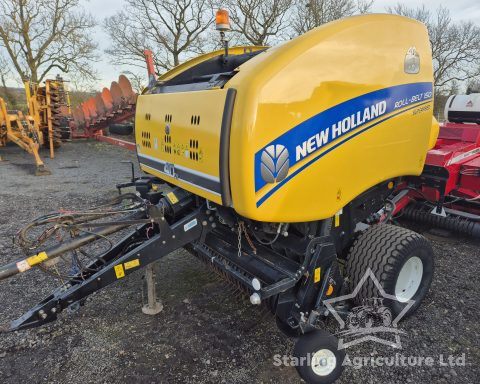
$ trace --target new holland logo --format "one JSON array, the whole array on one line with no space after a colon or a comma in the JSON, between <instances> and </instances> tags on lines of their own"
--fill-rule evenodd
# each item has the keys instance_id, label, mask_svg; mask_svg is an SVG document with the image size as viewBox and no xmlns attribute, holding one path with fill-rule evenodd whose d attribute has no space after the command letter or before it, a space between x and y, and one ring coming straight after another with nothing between
<instances>
[{"instance_id":1,"label":"new holland logo","mask_svg":"<svg viewBox=\"0 0 480 384\"><path fill-rule=\"evenodd\" d=\"M261 175L263 179L266 183L273 183L281 181L286 177L288 172L289 166L289 154L287 149L282 145L276 144L278 145L271 145L265 148L262 153L261 158Z\"/></svg>"}]
</instances>

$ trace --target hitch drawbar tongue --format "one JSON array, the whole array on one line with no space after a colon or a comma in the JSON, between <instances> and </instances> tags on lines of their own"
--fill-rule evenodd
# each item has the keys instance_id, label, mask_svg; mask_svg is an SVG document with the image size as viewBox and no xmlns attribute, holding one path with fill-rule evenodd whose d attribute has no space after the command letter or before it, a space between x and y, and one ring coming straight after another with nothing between
<instances>
[{"instance_id":1,"label":"hitch drawbar tongue","mask_svg":"<svg viewBox=\"0 0 480 384\"><path fill-rule=\"evenodd\" d=\"M0 268L0 280L25 271L34 266L57 257L69 251L73 251L90 242L123 229L134 223L141 223L112 246L109 250L94 258L90 262L74 274L71 274L64 284L41 301L22 316L10 323L8 330L12 331L34 327L56 320L59 313L70 306L77 304L83 304L88 296L97 291L160 259L175 250L204 237L209 229L205 206L185 205L173 215L174 212L162 198L158 204L148 206L147 213L143 210L143 219L134 219L134 215L130 216L128 221L118 222L123 224L111 225L87 233L20 261L12 263Z\"/></svg>"}]
</instances>

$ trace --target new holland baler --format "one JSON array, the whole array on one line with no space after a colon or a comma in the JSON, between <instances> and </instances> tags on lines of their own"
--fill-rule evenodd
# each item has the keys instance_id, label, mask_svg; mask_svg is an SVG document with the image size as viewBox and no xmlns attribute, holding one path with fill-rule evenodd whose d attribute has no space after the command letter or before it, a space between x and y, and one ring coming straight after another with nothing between
<instances>
[{"instance_id":1,"label":"new holland baler","mask_svg":"<svg viewBox=\"0 0 480 384\"><path fill-rule=\"evenodd\" d=\"M48 269L58 257L73 253L74 270L67 283L9 326L10 331L35 326L54 320L63 309L85 302L86 296L134 272L182 246L246 291L252 304L265 304L270 308L281 331L298 339L293 353L308 363L296 367L300 375L309 383L330 383L341 375L344 353L336 337L321 329L320 322L334 313L346 319L350 309L380 295L375 284L364 281L370 270L388 297L383 303L391 319L411 315L428 292L433 272L433 253L427 240L414 232L387 223L396 207L390 196L406 178L422 174L427 151L434 146L439 127L432 115L433 93L431 51L426 27L417 21L394 15L366 15L337 20L275 47L236 47L210 53L186 62L163 75L137 98L135 125L138 160L145 174L117 187L135 187L136 193L124 194L110 204L84 211L59 212L38 219L20 233L20 241L29 246L30 256L0 268L0 280L36 266ZM80 262L87 252L78 250L132 225L137 227L99 257ZM67 231L74 238L47 247L46 238L60 238L58 231ZM333 304L334 299L355 291L357 297ZM34 240L27 234L34 228L47 228Z\"/></svg>"}]
</instances>

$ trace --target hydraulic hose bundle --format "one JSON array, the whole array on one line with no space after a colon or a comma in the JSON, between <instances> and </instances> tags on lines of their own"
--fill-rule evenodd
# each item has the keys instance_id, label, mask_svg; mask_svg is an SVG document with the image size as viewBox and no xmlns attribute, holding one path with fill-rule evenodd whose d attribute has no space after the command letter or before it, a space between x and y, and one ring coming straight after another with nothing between
<instances>
[{"instance_id":1,"label":"hydraulic hose bundle","mask_svg":"<svg viewBox=\"0 0 480 384\"><path fill-rule=\"evenodd\" d=\"M83 270L82 257L92 260L98 257L86 251L83 247L100 239L107 241L110 250L113 246L113 242L106 237L131 226L148 222L146 202L135 194L123 194L104 204L83 211L59 211L37 218L20 230L16 237L17 242L27 254L34 254L26 258L0 267L0 280L28 270L33 267L56 258L65 256L68 252L72 252L72 266L75 265L73 273L77 274L78 269ZM55 275L62 277L57 269Z\"/></svg>"}]
</instances>

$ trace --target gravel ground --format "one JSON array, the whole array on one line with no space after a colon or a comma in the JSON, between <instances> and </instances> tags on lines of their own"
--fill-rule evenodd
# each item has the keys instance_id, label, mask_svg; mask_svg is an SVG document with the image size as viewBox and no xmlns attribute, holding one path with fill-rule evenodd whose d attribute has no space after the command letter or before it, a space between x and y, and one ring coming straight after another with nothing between
<instances>
[{"instance_id":1,"label":"gravel ground","mask_svg":"<svg viewBox=\"0 0 480 384\"><path fill-rule=\"evenodd\" d=\"M290 355L294 342L283 337L267 312L252 306L185 251L178 250L161 261L158 268L158 287L164 306L163 312L153 318L142 314L142 273L138 272L96 294L76 313L63 313L57 322L36 329L0 335L0 378L2 383L91 383L95 382L188 383L300 383L293 367L275 367L273 358L275 354ZM339 382L396 383L477 383L480 372L479 330L480 257L479 244L467 239L435 237L431 236L436 258L436 269L432 286L423 304L414 316L402 322L402 350L396 350L369 342L347 349L350 362L359 357L403 355L431 357L435 360L434 367L347 367ZM129 167L120 160L136 160L133 153L107 144L80 141L65 144L53 160L46 159L47 166L52 172L52 176L34 177L31 157L15 147L7 147L2 153L9 161L0 165L0 263L4 264L23 256L10 240L18 229L34 217L54 209L85 207L115 193L115 183L129 180ZM0 322L4 323L17 317L47 294L57 284L37 269L16 278L0 283ZM439 366L439 355L460 357L465 354L465 366Z\"/></svg>"}]
</instances>

